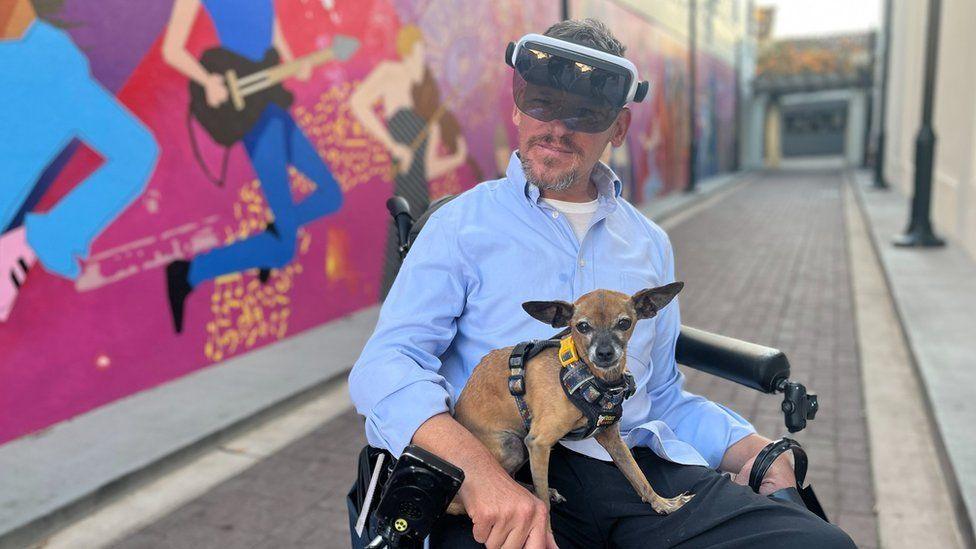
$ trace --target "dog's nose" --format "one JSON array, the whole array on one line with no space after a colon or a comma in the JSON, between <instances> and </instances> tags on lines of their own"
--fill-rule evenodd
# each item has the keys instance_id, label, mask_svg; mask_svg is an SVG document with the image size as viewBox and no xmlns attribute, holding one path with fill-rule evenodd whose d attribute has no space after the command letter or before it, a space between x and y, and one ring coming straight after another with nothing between
<instances>
[{"instance_id":1,"label":"dog's nose","mask_svg":"<svg viewBox=\"0 0 976 549\"><path fill-rule=\"evenodd\" d=\"M612 361L615 355L614 350L611 346L601 346L596 348L596 359L600 362L606 363Z\"/></svg>"}]
</instances>

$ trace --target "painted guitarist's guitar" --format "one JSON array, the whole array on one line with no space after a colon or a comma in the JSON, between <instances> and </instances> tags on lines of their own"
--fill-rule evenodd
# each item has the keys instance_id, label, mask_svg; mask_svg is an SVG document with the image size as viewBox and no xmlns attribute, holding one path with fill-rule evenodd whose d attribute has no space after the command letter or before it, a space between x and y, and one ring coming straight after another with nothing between
<instances>
[{"instance_id":1,"label":"painted guitarist's guitar","mask_svg":"<svg viewBox=\"0 0 976 549\"><path fill-rule=\"evenodd\" d=\"M333 60L345 61L357 51L360 44L355 38L344 36L335 36L330 47L307 55L288 63L281 64L279 53L270 49L263 60L255 62L222 48L208 49L200 58L201 65L209 72L223 75L230 97L228 101L215 108L208 106L204 88L195 82L190 82L190 111L215 141L227 147L240 140L253 126L270 103L275 103L287 109L293 101L293 95L283 88L281 82L297 73L305 62L313 66Z\"/></svg>"}]
</instances>

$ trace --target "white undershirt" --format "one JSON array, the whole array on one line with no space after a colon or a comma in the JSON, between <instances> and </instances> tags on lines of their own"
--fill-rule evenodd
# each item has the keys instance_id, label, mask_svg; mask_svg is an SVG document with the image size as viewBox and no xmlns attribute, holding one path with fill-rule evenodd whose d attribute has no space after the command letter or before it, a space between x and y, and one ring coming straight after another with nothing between
<instances>
[{"instance_id":1,"label":"white undershirt","mask_svg":"<svg viewBox=\"0 0 976 549\"><path fill-rule=\"evenodd\" d=\"M548 198L542 198L546 203L565 215L570 222L578 241L582 242L584 236L591 220L598 207L598 199L588 202L571 202L556 200Z\"/></svg>"}]
</instances>

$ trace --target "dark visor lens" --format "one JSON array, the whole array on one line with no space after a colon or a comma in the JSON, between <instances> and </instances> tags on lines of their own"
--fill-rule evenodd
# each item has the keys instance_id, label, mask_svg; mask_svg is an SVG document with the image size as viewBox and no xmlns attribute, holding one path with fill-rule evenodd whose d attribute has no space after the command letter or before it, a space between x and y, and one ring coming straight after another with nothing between
<instances>
[{"instance_id":1,"label":"dark visor lens","mask_svg":"<svg viewBox=\"0 0 976 549\"><path fill-rule=\"evenodd\" d=\"M613 122L626 100L626 94L629 83L628 76L528 48L522 48L517 56L513 80L513 92L516 105L524 114L544 122L560 119L570 130L591 133L604 132Z\"/></svg>"}]
</instances>

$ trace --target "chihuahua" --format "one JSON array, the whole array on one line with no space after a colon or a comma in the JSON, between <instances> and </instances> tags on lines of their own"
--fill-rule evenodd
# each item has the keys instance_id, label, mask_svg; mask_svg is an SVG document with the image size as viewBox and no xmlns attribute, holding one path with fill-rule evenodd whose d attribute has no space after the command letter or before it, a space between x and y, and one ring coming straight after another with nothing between
<instances>
[{"instance_id":1,"label":"chihuahua","mask_svg":"<svg viewBox=\"0 0 976 549\"><path fill-rule=\"evenodd\" d=\"M548 470L551 447L569 434L583 432L593 436L606 451L637 492L657 513L668 514L680 508L694 496L686 494L667 499L654 492L619 432L620 398L615 401L617 416L587 415L569 398L571 387L562 381L562 372L571 360L587 379L597 378L596 387L621 387L628 374L626 368L626 347L637 321L653 317L683 289L683 282L642 290L631 296L611 290L596 290L581 296L574 304L563 301L529 301L522 308L533 317L556 328L565 328L560 348L554 342L522 365L524 376L517 390L510 391L512 347L491 351L477 365L459 397L455 409L455 418L484 443L504 469L512 474L528 460L536 494L549 506L551 500L558 502L563 498L548 488ZM456 499L447 512L455 514L464 513L460 502ZM595 423L590 416L601 418Z\"/></svg>"}]
</instances>

